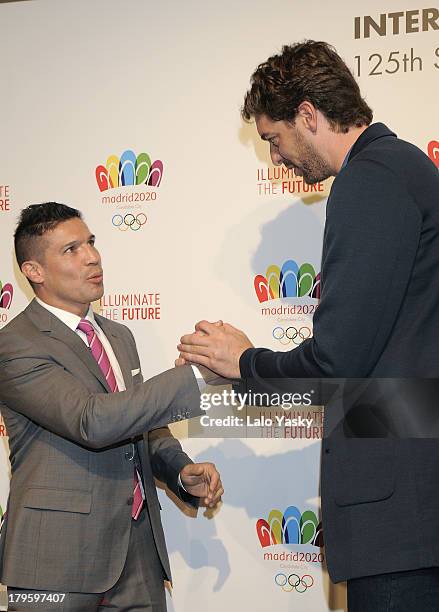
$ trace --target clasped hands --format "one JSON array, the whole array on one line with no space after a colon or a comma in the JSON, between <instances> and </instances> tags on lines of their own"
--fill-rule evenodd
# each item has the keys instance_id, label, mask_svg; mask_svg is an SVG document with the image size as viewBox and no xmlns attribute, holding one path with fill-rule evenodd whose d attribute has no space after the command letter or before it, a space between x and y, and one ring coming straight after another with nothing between
<instances>
[{"instance_id":1,"label":"clasped hands","mask_svg":"<svg viewBox=\"0 0 439 612\"><path fill-rule=\"evenodd\" d=\"M180 353L179 357L175 362L176 367L187 363L192 363L204 366L226 378L235 379L240 377L239 361L242 354L246 349L254 347L248 337L240 330L227 323L220 321L213 323L203 320L196 324L194 333L183 335L177 347Z\"/></svg>"}]
</instances>

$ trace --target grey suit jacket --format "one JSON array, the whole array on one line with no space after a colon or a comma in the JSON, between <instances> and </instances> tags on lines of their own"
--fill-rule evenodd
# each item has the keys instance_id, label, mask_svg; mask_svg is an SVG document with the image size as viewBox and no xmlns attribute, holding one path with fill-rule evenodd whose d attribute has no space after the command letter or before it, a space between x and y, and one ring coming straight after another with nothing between
<instances>
[{"instance_id":1,"label":"grey suit jacket","mask_svg":"<svg viewBox=\"0 0 439 612\"><path fill-rule=\"evenodd\" d=\"M142 465L148 508L158 552L168 580L171 576L160 516L160 509L153 477L157 477L178 495L178 473L190 460L165 425L200 414L198 385L189 366L170 370L143 382L134 338L128 328L99 316L97 320L110 342L121 367L127 389L118 393L110 393L103 374L84 343L76 334L34 300L25 310L0 331L0 410L4 417L9 437L12 476L6 518L0 538L0 579L2 583L24 588L84 592L105 592L116 582L123 568L129 540L133 486L133 463L129 460L132 440L136 444ZM195 499L188 495L184 500L196 505ZM139 373L133 377L130 371L138 369Z\"/></svg>"}]
</instances>

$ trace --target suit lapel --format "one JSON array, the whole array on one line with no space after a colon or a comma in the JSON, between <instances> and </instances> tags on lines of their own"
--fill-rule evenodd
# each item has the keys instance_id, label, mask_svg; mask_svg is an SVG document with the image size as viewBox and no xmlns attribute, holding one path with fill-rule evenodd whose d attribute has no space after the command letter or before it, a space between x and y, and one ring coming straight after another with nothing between
<instances>
[{"instance_id":1,"label":"suit lapel","mask_svg":"<svg viewBox=\"0 0 439 612\"><path fill-rule=\"evenodd\" d=\"M26 309L26 313L32 321L35 326L43 333L48 335L52 338L57 340L65 345L83 362L86 367L99 381L107 392L111 392L106 380L99 366L86 345L76 333L50 312L39 304L34 299Z\"/></svg>"}]
</instances>

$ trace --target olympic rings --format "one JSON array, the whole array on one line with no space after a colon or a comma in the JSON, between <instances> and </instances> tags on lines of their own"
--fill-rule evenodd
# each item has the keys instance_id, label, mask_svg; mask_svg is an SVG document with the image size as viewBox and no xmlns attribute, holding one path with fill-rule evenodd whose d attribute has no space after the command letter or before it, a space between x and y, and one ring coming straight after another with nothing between
<instances>
[{"instance_id":1,"label":"olympic rings","mask_svg":"<svg viewBox=\"0 0 439 612\"><path fill-rule=\"evenodd\" d=\"M276 326L273 330L272 334L274 338L284 345L290 344L291 342L297 346L301 344L304 340L309 338L312 334L312 329L307 326L303 326L299 328L293 327L295 326L290 326L285 329L280 326Z\"/></svg>"},{"instance_id":2,"label":"olympic rings","mask_svg":"<svg viewBox=\"0 0 439 612\"><path fill-rule=\"evenodd\" d=\"M282 573L278 573L274 578L275 584L281 587L284 592L290 592L294 590L298 593L304 593L308 588L312 587L314 583L314 578L310 575L305 575L300 578L300 576L296 574L291 574L288 576Z\"/></svg>"},{"instance_id":3,"label":"olympic rings","mask_svg":"<svg viewBox=\"0 0 439 612\"><path fill-rule=\"evenodd\" d=\"M135 215L131 213L127 213L124 217L119 214L115 214L112 219L112 224L116 227L121 231L127 231L129 228L133 231L137 231L145 224L147 220L147 216L143 213L138 213L135 217Z\"/></svg>"}]
</instances>

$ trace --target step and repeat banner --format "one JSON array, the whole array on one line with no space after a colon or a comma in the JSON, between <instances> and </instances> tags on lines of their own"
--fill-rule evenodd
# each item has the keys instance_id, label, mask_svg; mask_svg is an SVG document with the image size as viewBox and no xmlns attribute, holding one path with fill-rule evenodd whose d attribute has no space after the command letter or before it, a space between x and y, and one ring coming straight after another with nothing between
<instances>
[{"instance_id":1,"label":"step and repeat banner","mask_svg":"<svg viewBox=\"0 0 439 612\"><path fill-rule=\"evenodd\" d=\"M14 262L12 236L21 207L53 199L81 209L102 253L105 275L105 296L95 306L98 313L129 326L135 335L146 378L173 366L178 339L200 319L225 320L245 330L255 345L290 351L311 335L313 314L318 305L320 262L326 202L331 180L311 187L289 170L272 167L267 144L260 141L254 125L242 123L239 111L255 66L286 44L309 38L331 42L353 70L375 116L404 138L417 144L439 165L439 131L436 118L439 74L439 11L432 2L370 0L365 6L346 1L243 0L236 2L118 0L38 0L0 4L0 128L0 326L4 326L27 305L32 294ZM206 609L219 612L226 609L323 611L345 609L345 588L331 584L325 568L325 550L320 525L319 474L322 414L318 407L288 412L292 419L302 417L302 423L287 427L263 426L250 438L189 438L183 426L174 430L193 459L214 461L220 470L226 491L221 509L188 516L164 489L160 493L175 585L168 609L178 612ZM5 427L1 421L0 506L5 509L10 471ZM280 278L286 269L309 281L283 287Z\"/></svg>"}]
</instances>

